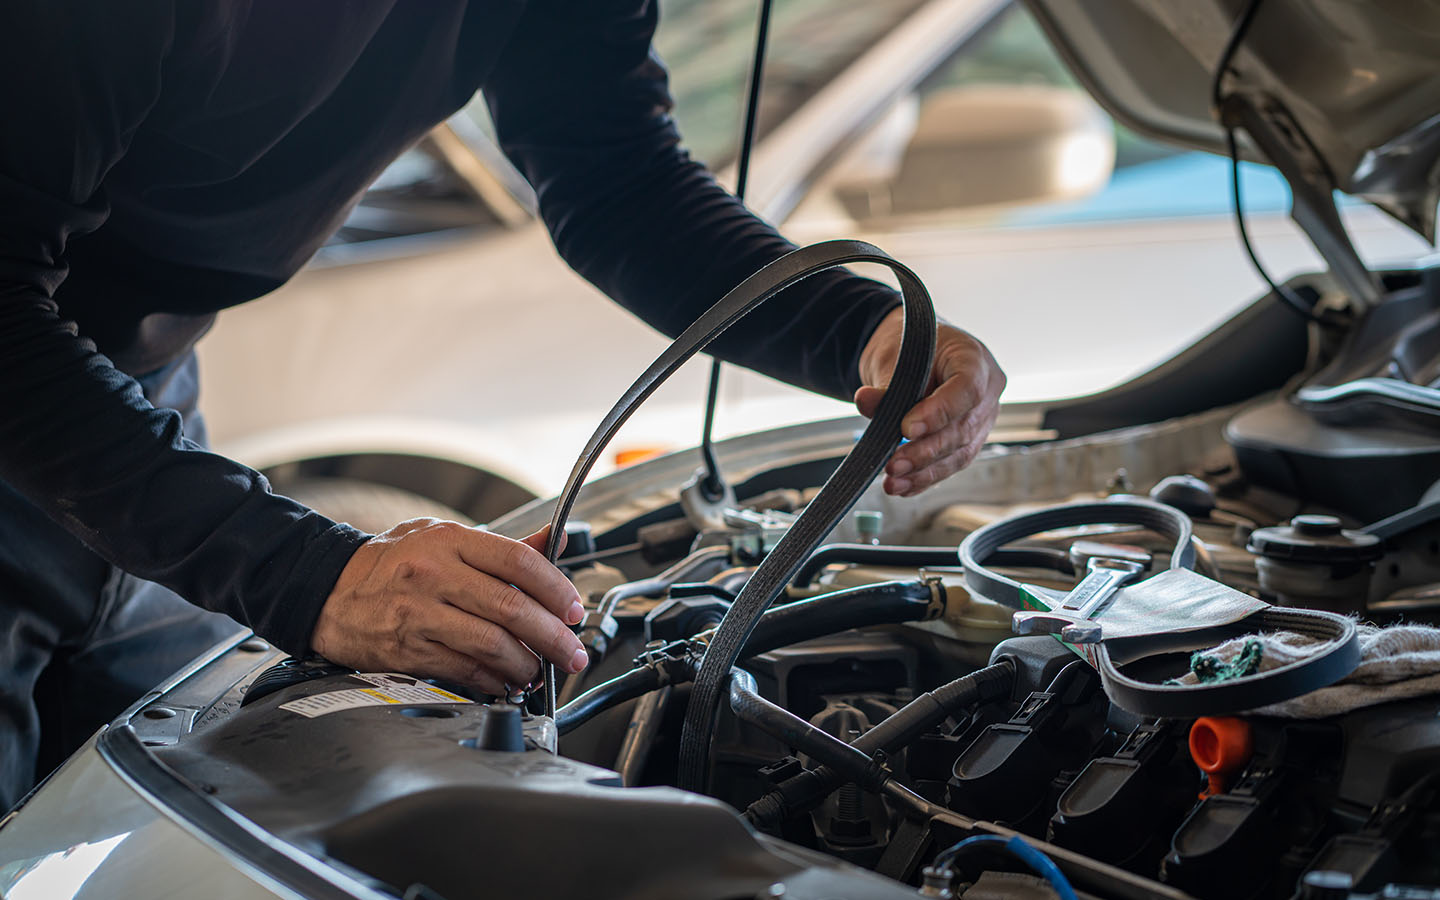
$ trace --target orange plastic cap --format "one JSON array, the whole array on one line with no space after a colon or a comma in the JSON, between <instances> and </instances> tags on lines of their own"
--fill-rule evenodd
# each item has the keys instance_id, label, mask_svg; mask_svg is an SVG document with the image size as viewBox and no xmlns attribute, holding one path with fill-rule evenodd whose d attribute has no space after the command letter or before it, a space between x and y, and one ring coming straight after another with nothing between
<instances>
[{"instance_id":1,"label":"orange plastic cap","mask_svg":"<svg viewBox=\"0 0 1440 900\"><path fill-rule=\"evenodd\" d=\"M626 448L616 451L613 458L616 465L622 467L645 461L659 456L667 452L667 448L658 446L641 446Z\"/></svg>"},{"instance_id":2,"label":"orange plastic cap","mask_svg":"<svg viewBox=\"0 0 1440 900\"><path fill-rule=\"evenodd\" d=\"M1225 791L1232 777L1240 772L1248 763L1253 753L1253 745L1250 725L1246 720L1234 717L1202 717L1195 721L1190 731L1188 743L1191 757L1200 770L1209 776L1209 785L1202 798Z\"/></svg>"}]
</instances>

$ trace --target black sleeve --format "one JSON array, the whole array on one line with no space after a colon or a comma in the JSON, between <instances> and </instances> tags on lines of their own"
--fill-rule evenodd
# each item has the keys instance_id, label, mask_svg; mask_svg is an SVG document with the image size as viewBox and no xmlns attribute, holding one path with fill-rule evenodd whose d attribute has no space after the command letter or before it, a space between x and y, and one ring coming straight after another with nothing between
<instances>
[{"instance_id":1,"label":"black sleeve","mask_svg":"<svg viewBox=\"0 0 1440 900\"><path fill-rule=\"evenodd\" d=\"M66 275L66 242L102 226L108 214L103 181L156 100L171 36L172 12L164 3L76 4L65 0L10 0L0 5L0 202L0 476L106 559L135 575L162 583L192 601L230 615L290 652L306 652L315 619L339 572L366 536L272 493L261 475L184 439L178 413L149 406L135 380L120 372L60 315L51 297Z\"/></svg>"},{"instance_id":2,"label":"black sleeve","mask_svg":"<svg viewBox=\"0 0 1440 900\"><path fill-rule=\"evenodd\" d=\"M580 274L659 330L673 337L746 276L794 247L744 207L683 151L672 117L665 70L650 48L657 19L656 0L530 0L515 36L483 88L503 149L536 188L542 216L562 257ZM710 348L719 356L789 382L847 400L859 386L858 357L874 327L900 301L892 290L874 281L837 271L807 279L761 307Z\"/></svg>"}]
</instances>

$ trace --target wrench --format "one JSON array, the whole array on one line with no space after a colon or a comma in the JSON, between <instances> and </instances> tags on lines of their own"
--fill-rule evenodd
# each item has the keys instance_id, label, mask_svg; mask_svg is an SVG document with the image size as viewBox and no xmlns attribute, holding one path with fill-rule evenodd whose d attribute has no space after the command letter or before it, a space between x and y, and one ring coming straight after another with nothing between
<instances>
[{"instance_id":1,"label":"wrench","mask_svg":"<svg viewBox=\"0 0 1440 900\"><path fill-rule=\"evenodd\" d=\"M1015 612L1012 618L1012 628L1018 634L1059 634L1062 640L1072 643L1097 643L1101 636L1101 625L1093 618L1118 590L1144 572L1146 567L1141 563L1131 560L1101 557L1091 557L1087 565L1087 574L1066 596L1062 605L1054 609Z\"/></svg>"}]
</instances>

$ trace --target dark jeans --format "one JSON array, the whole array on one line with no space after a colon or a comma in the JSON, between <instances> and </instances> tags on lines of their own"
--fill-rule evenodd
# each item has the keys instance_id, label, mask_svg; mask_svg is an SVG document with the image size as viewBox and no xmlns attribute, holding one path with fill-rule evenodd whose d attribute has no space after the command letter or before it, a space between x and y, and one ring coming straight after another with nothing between
<instances>
[{"instance_id":1,"label":"dark jeans","mask_svg":"<svg viewBox=\"0 0 1440 900\"><path fill-rule=\"evenodd\" d=\"M131 703L209 647L240 629L230 618L195 607L160 585L138 579L110 566L5 483L0 480L0 816L23 797L31 786ZM195 409L198 387L194 355L139 379L153 405L180 410L188 438L204 443L204 426Z\"/></svg>"}]
</instances>

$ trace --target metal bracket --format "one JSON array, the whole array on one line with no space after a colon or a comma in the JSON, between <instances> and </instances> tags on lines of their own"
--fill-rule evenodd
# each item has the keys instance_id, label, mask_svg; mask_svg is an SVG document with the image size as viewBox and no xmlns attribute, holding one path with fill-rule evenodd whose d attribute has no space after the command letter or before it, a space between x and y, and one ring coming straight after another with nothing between
<instances>
[{"instance_id":1,"label":"metal bracket","mask_svg":"<svg viewBox=\"0 0 1440 900\"><path fill-rule=\"evenodd\" d=\"M706 492L707 472L701 468L685 483L680 492L680 504L686 518L699 532L721 530L726 527L725 515L727 510L737 507L738 503L732 486L727 483L723 486L722 496L714 500L708 498Z\"/></svg>"}]
</instances>

